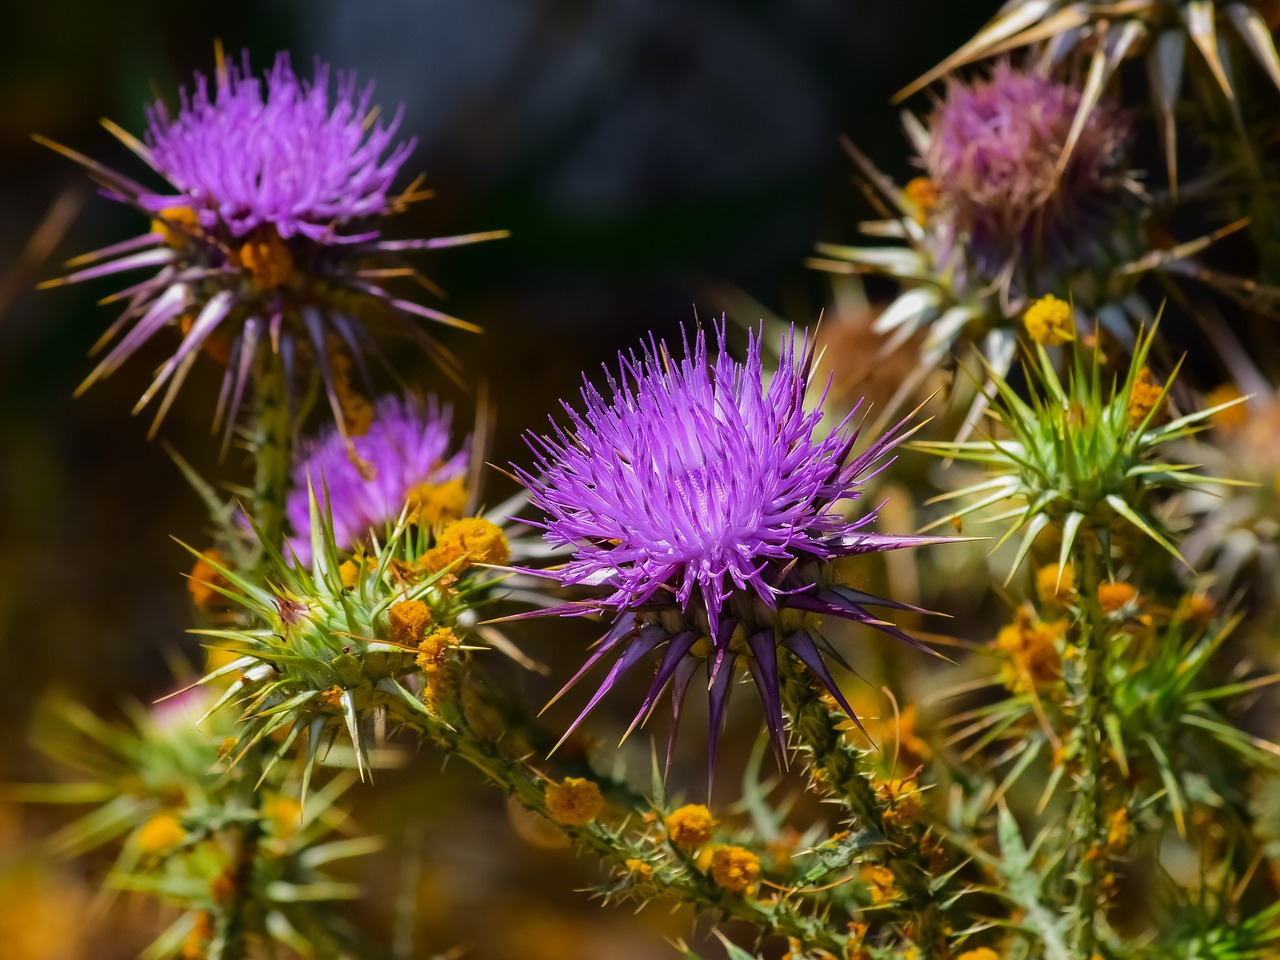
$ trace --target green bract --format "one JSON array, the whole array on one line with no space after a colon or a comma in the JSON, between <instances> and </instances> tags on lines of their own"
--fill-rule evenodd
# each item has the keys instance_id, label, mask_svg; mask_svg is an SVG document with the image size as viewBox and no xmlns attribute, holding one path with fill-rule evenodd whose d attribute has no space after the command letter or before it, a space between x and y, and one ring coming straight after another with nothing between
<instances>
[{"instance_id":1,"label":"green bract","mask_svg":"<svg viewBox=\"0 0 1280 960\"><path fill-rule=\"evenodd\" d=\"M936 523L943 523L1008 502L1011 507L988 519L1009 524L996 547L1021 532L1022 538L1009 574L1010 579L1040 534L1051 525L1061 531L1060 567L1067 563L1077 538L1083 532L1097 538L1107 565L1111 562L1112 534L1136 530L1182 560L1150 509L1156 493L1231 481L1199 475L1194 465L1160 461L1159 447L1197 432L1214 413L1240 401L1233 401L1160 423L1177 368L1161 388L1150 384L1146 366L1156 328L1138 336L1127 377L1108 387L1098 348L1087 352L1073 345L1066 359L1066 378L1060 377L1048 352L1038 344L1024 365L1029 393L1025 401L1004 378L992 376L996 394L990 411L1001 432L982 440L962 442L923 442L915 445L940 455L985 466L991 477L934 499L966 501Z\"/></svg>"},{"instance_id":2,"label":"green bract","mask_svg":"<svg viewBox=\"0 0 1280 960\"><path fill-rule=\"evenodd\" d=\"M331 527L313 492L311 500L311 568L288 561L273 544L263 543L268 568L260 582L218 565L211 564L235 589L218 591L245 608L252 621L248 628L193 630L229 646L240 657L205 676L200 683L235 677L209 712L233 702L241 707L241 755L277 731L284 739L265 766L266 772L286 756L304 729L308 736L304 790L322 746L331 745L345 728L362 778L370 764L364 732L373 718L392 714L402 724L420 725L429 708L422 702L423 672L416 660L424 636L439 628L463 632L463 624L475 627L474 607L488 598L495 575L459 556L444 562L439 555L441 533L409 522L406 516L365 554L343 555L336 547Z\"/></svg>"}]
</instances>

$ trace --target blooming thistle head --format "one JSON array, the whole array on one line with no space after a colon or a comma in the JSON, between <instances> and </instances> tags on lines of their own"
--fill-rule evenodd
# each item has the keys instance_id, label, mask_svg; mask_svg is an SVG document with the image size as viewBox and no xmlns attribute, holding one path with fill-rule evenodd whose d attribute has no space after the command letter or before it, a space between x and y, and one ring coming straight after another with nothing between
<instances>
[{"instance_id":1,"label":"blooming thistle head","mask_svg":"<svg viewBox=\"0 0 1280 960\"><path fill-rule=\"evenodd\" d=\"M976 350L999 378L1011 369L1025 309L1044 290L1070 288L1077 308L1101 311L1110 324L1122 327L1149 322L1153 312L1135 291L1141 274L1169 266L1191 254L1190 244L1156 259L1144 258L1151 201L1124 165L1126 130L1123 114L1108 102L1093 106L1077 131L1075 123L1084 93L1072 85L1001 63L986 78L969 83L951 79L944 97L926 121L905 113L906 130L928 175L899 188L852 145L845 144L888 218L861 225L866 236L899 239L903 246L853 246L819 244L815 267L833 272L878 273L900 282L903 291L878 317L872 330L886 337L886 352L918 339L918 366L903 382L897 401L907 399L931 374L971 350ZM959 434L966 436L984 411L990 391L978 390Z\"/></svg>"},{"instance_id":2,"label":"blooming thistle head","mask_svg":"<svg viewBox=\"0 0 1280 960\"><path fill-rule=\"evenodd\" d=\"M1121 186L1115 170L1127 129L1117 111L1106 105L1090 111L1071 149L1067 150L1082 97L1077 87L999 62L987 79L968 84L951 78L945 96L930 120L929 142L922 158L937 194L935 206L951 237L965 244L981 275L997 275L1011 258L1031 249L1041 238L1053 243L1076 231L1082 217L1099 198Z\"/></svg>"},{"instance_id":3,"label":"blooming thistle head","mask_svg":"<svg viewBox=\"0 0 1280 960\"><path fill-rule=\"evenodd\" d=\"M138 404L139 410L166 387L157 423L202 351L226 366L217 414L233 425L248 384L265 359L274 355L292 384L294 373L317 373L341 422L331 363L333 354L347 351L362 365L365 352L375 353L374 326L434 349L434 341L416 325L424 318L468 328L461 320L395 296L383 283L394 275L422 279L399 259L403 252L449 246L502 235L484 234L428 240L387 241L380 238L385 219L426 195L414 184L398 195L390 190L415 141L398 139L401 111L384 123L371 105L372 84L358 89L355 74L340 75L331 97L329 68L318 61L312 80L300 79L283 52L262 79L252 75L246 53L240 66L220 60L214 78L197 74L192 90L183 90L176 112L159 102L147 110L147 128L142 142L111 123L108 128L169 184L155 191L68 149L50 145L87 167L108 197L132 206L152 221L147 234L75 259L70 266L90 265L54 283L81 281L135 269L158 268L158 273L114 296L128 305L98 346L124 332L81 388L112 372L163 328L178 328L182 339Z\"/></svg>"},{"instance_id":4,"label":"blooming thistle head","mask_svg":"<svg viewBox=\"0 0 1280 960\"><path fill-rule=\"evenodd\" d=\"M406 505L418 506L436 524L461 517L466 500L464 484L470 458L466 448L452 450L451 409L430 396L425 403L412 395L386 395L376 403L371 421L362 435L348 437L332 426L301 450L301 457L294 470L294 485L286 504L293 549L303 565L311 563L311 490L324 490L335 542L344 550L356 548L372 532L379 535L395 525Z\"/></svg>"},{"instance_id":5,"label":"blooming thistle head","mask_svg":"<svg viewBox=\"0 0 1280 960\"><path fill-rule=\"evenodd\" d=\"M794 333L782 352L778 371L765 383L758 337L750 336L746 363L737 363L724 349L724 328L718 330L719 356L712 361L701 328L678 359L653 339L637 353L620 357L620 377L609 379L609 397L587 383L582 390L584 413L568 408L569 426L528 440L538 462L536 473L515 468L546 518L540 525L549 544L573 550L569 561L543 573L565 585L587 585L607 591L599 599L546 611L567 615L601 611L614 622L589 661L566 688L607 655L618 658L572 729L629 668L661 649L656 677L631 727L644 720L669 682L676 714L696 668L705 662L709 680L712 760L736 664L745 661L755 680L776 750L783 749L777 647L788 648L848 708L824 661L823 651L839 659L818 630L819 615L828 614L862 622L904 639L911 639L867 610L867 606L903 606L836 583L830 564L837 558L933 542L931 538L887 536L870 532L874 511L849 521L840 508L859 496L859 487L884 466L888 452L910 432L903 423L854 457L857 434L847 418L828 434L815 435L823 412L803 407L815 360L808 337L797 348Z\"/></svg>"}]
</instances>

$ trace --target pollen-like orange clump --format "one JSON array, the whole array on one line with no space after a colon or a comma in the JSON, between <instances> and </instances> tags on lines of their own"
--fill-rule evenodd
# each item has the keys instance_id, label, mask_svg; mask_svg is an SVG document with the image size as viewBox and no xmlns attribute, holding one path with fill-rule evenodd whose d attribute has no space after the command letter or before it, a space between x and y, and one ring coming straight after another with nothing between
<instances>
[{"instance_id":1,"label":"pollen-like orange clump","mask_svg":"<svg viewBox=\"0 0 1280 960\"><path fill-rule=\"evenodd\" d=\"M442 627L433 631L423 639L419 645L416 660L417 666L425 672L440 668L445 661L448 650L458 645L459 641L452 629L447 627Z\"/></svg>"},{"instance_id":2,"label":"pollen-like orange clump","mask_svg":"<svg viewBox=\"0 0 1280 960\"><path fill-rule=\"evenodd\" d=\"M922 225L939 202L939 193L936 185L929 177L915 177L905 185L904 191L908 200L916 206L915 220Z\"/></svg>"},{"instance_id":3,"label":"pollen-like orange clump","mask_svg":"<svg viewBox=\"0 0 1280 960\"><path fill-rule=\"evenodd\" d=\"M436 484L426 483L415 486L409 493L408 502L417 523L426 526L435 527L461 519L467 503L467 492L464 482L460 477L442 483Z\"/></svg>"},{"instance_id":4,"label":"pollen-like orange clump","mask_svg":"<svg viewBox=\"0 0 1280 960\"><path fill-rule=\"evenodd\" d=\"M1075 597L1074 574L1073 564L1067 563L1061 567L1056 563L1051 563L1040 568L1036 573L1035 582L1036 595L1041 602L1047 604L1063 604Z\"/></svg>"},{"instance_id":5,"label":"pollen-like orange clump","mask_svg":"<svg viewBox=\"0 0 1280 960\"><path fill-rule=\"evenodd\" d=\"M699 804L688 804L677 809L666 817L665 824L669 838L681 850L691 850L702 846L711 840L716 822L707 806Z\"/></svg>"},{"instance_id":6,"label":"pollen-like orange clump","mask_svg":"<svg viewBox=\"0 0 1280 960\"><path fill-rule=\"evenodd\" d=\"M211 611L225 604L225 597L214 588L228 589L231 585L213 565L226 566L227 561L218 551L211 549L203 552L197 559L191 571L187 584L188 593L195 607L200 610Z\"/></svg>"},{"instance_id":7,"label":"pollen-like orange clump","mask_svg":"<svg viewBox=\"0 0 1280 960\"><path fill-rule=\"evenodd\" d=\"M510 549L504 533L493 523L482 518L464 518L448 524L439 532L436 545L423 556L422 563L429 572L438 572L453 564L452 572L459 573L472 563L505 564L510 560Z\"/></svg>"},{"instance_id":8,"label":"pollen-like orange clump","mask_svg":"<svg viewBox=\"0 0 1280 960\"><path fill-rule=\"evenodd\" d=\"M1097 600L1107 614L1113 614L1134 603L1138 600L1139 596L1138 590L1131 584L1123 581L1100 583L1097 593Z\"/></svg>"},{"instance_id":9,"label":"pollen-like orange clump","mask_svg":"<svg viewBox=\"0 0 1280 960\"><path fill-rule=\"evenodd\" d=\"M549 783L546 788L545 798L548 813L554 821L563 825L584 826L596 818L603 811L604 801L598 785L594 782L583 778L567 777L560 783Z\"/></svg>"},{"instance_id":10,"label":"pollen-like orange clump","mask_svg":"<svg viewBox=\"0 0 1280 960\"><path fill-rule=\"evenodd\" d=\"M999 954L990 948L986 947L982 947L966 951L957 956L955 960L1000 960Z\"/></svg>"},{"instance_id":11,"label":"pollen-like orange clump","mask_svg":"<svg viewBox=\"0 0 1280 960\"><path fill-rule=\"evenodd\" d=\"M273 289L287 284L293 273L293 258L287 246L273 227L264 226L255 231L239 249L238 255L241 266L248 272L254 285L261 290Z\"/></svg>"},{"instance_id":12,"label":"pollen-like orange clump","mask_svg":"<svg viewBox=\"0 0 1280 960\"><path fill-rule=\"evenodd\" d=\"M189 233L199 233L198 215L192 208L184 206L163 208L151 222L151 232L160 235L167 246L175 248L184 246L190 242Z\"/></svg>"},{"instance_id":13,"label":"pollen-like orange clump","mask_svg":"<svg viewBox=\"0 0 1280 960\"><path fill-rule=\"evenodd\" d=\"M409 600L392 604L387 613L392 639L396 642L406 646L416 646L421 643L432 620L432 614L428 605L420 600Z\"/></svg>"},{"instance_id":14,"label":"pollen-like orange clump","mask_svg":"<svg viewBox=\"0 0 1280 960\"><path fill-rule=\"evenodd\" d=\"M1057 346L1075 339L1076 333L1072 310L1068 303L1050 294L1033 302L1027 309L1024 315L1024 324L1028 334L1036 343L1046 346Z\"/></svg>"},{"instance_id":15,"label":"pollen-like orange clump","mask_svg":"<svg viewBox=\"0 0 1280 960\"><path fill-rule=\"evenodd\" d=\"M1209 418L1214 427L1225 432L1230 432L1244 426L1248 421L1248 409L1244 403L1237 402L1234 405L1218 411ZM1204 406L1210 408L1240 400L1243 395L1234 384L1226 383L1215 388L1205 395Z\"/></svg>"},{"instance_id":16,"label":"pollen-like orange clump","mask_svg":"<svg viewBox=\"0 0 1280 960\"><path fill-rule=\"evenodd\" d=\"M171 813L160 813L153 816L138 829L133 838L134 844L141 853L154 855L167 852L182 842L187 835L178 818Z\"/></svg>"},{"instance_id":17,"label":"pollen-like orange clump","mask_svg":"<svg viewBox=\"0 0 1280 960\"><path fill-rule=\"evenodd\" d=\"M302 825L302 806L296 798L280 795L275 795L266 799L262 806L263 817L269 822L275 835L286 839L295 835Z\"/></svg>"},{"instance_id":18,"label":"pollen-like orange clump","mask_svg":"<svg viewBox=\"0 0 1280 960\"><path fill-rule=\"evenodd\" d=\"M1163 390L1163 386L1155 382L1149 368L1143 367L1136 378L1130 393L1128 408L1128 420L1130 427L1138 427L1156 407L1160 401Z\"/></svg>"},{"instance_id":19,"label":"pollen-like orange clump","mask_svg":"<svg viewBox=\"0 0 1280 960\"><path fill-rule=\"evenodd\" d=\"M651 879L653 875L653 867L648 863L639 859L629 858L624 861L625 867L633 876L642 881L646 881Z\"/></svg>"},{"instance_id":20,"label":"pollen-like orange clump","mask_svg":"<svg viewBox=\"0 0 1280 960\"><path fill-rule=\"evenodd\" d=\"M873 903L880 904L897 899L898 895L895 875L890 868L880 865L868 867L865 873L865 879L870 887Z\"/></svg>"},{"instance_id":21,"label":"pollen-like orange clump","mask_svg":"<svg viewBox=\"0 0 1280 960\"><path fill-rule=\"evenodd\" d=\"M756 854L740 846L725 845L716 848L711 855L709 871L714 882L719 886L733 893L741 895L748 895L753 892L760 873L760 860Z\"/></svg>"},{"instance_id":22,"label":"pollen-like orange clump","mask_svg":"<svg viewBox=\"0 0 1280 960\"><path fill-rule=\"evenodd\" d=\"M207 955L207 949L216 934L214 921L210 913L206 911L200 911L196 915L193 925L182 941L181 954L182 960L204 960Z\"/></svg>"},{"instance_id":23,"label":"pollen-like orange clump","mask_svg":"<svg viewBox=\"0 0 1280 960\"><path fill-rule=\"evenodd\" d=\"M1036 684L1051 681L1061 673L1060 642L1065 635L1066 621L1043 622L1035 620L1025 608L1018 608L1013 623L999 630L995 642L996 648L1009 656L1011 662L1002 673L1006 687L1016 692L1028 692Z\"/></svg>"}]
</instances>

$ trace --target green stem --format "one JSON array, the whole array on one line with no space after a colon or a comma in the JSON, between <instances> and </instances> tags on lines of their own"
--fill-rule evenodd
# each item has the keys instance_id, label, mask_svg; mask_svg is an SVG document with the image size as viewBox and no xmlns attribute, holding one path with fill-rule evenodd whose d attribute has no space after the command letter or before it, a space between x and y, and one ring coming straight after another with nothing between
<instances>
[{"instance_id":1,"label":"green stem","mask_svg":"<svg viewBox=\"0 0 1280 960\"><path fill-rule=\"evenodd\" d=\"M579 846L609 862L620 872L628 871L626 860L639 860L651 866L652 875L636 886L636 894L669 896L703 910L715 910L727 918L744 921L763 929L766 933L796 938L807 944L844 957L848 939L820 917L809 915L800 899L778 897L767 900L736 894L717 885L712 878L691 867L683 857L674 861L666 857L655 857L656 846L650 833L629 831L626 824L615 828L595 820L584 826L558 825ZM476 732L456 704L444 706L445 718L426 719L425 729L443 749L466 760L517 802L555 823L546 804L547 779L536 772L524 758L508 758L498 743ZM643 822L642 817L653 812L642 800L634 806L631 822Z\"/></svg>"},{"instance_id":2,"label":"green stem","mask_svg":"<svg viewBox=\"0 0 1280 960\"><path fill-rule=\"evenodd\" d=\"M254 519L259 528L263 542L279 548L283 548L285 508L291 465L291 429L284 369L280 357L271 351L265 351L260 361L255 387L254 449L256 460L254 491Z\"/></svg>"},{"instance_id":3,"label":"green stem","mask_svg":"<svg viewBox=\"0 0 1280 960\"><path fill-rule=\"evenodd\" d=\"M1101 851L1105 827L1103 809L1104 766L1103 721L1106 705L1105 651L1106 619L1098 599L1099 559L1095 550L1085 548L1083 552L1080 597L1082 611L1076 643L1080 654L1075 716L1083 752L1083 765L1070 822L1073 826L1072 841L1075 883L1074 910L1079 922L1074 955L1082 960L1090 960L1096 951L1100 882L1105 865Z\"/></svg>"},{"instance_id":4,"label":"green stem","mask_svg":"<svg viewBox=\"0 0 1280 960\"><path fill-rule=\"evenodd\" d=\"M283 549L285 508L291 464L291 430L285 374L280 357L272 351L264 351L259 363L255 385L255 404L253 434L256 461L253 504L254 516L262 542ZM253 871L261 837L261 823L256 818L239 828L234 865L231 869L232 893L225 909L226 925L218 960L242 960L247 956L249 931L254 921L249 915L252 904ZM249 752L236 767L239 780L244 789L244 801L252 811L259 811L261 799L256 785L261 773L263 757L260 748ZM260 552L257 566L262 569L266 554L265 550Z\"/></svg>"},{"instance_id":5,"label":"green stem","mask_svg":"<svg viewBox=\"0 0 1280 960\"><path fill-rule=\"evenodd\" d=\"M869 851L870 859L879 861L893 872L900 899L891 906L915 931L913 939L923 960L935 957L947 938L935 893L930 886L930 872L919 834L909 826L886 817L888 805L877 793L873 775L865 769L862 752L849 743L841 726L848 718L842 713L832 711L799 662L784 654L779 661L781 692L790 719L794 745L800 752L807 754L821 777L821 784L851 812L861 830L880 843Z\"/></svg>"}]
</instances>

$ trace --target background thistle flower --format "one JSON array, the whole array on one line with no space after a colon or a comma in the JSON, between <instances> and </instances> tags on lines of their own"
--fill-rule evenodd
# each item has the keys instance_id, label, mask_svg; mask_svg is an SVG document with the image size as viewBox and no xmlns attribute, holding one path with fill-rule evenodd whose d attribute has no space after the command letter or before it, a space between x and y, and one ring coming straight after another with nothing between
<instances>
[{"instance_id":1,"label":"background thistle flower","mask_svg":"<svg viewBox=\"0 0 1280 960\"><path fill-rule=\"evenodd\" d=\"M152 219L148 233L72 260L79 269L56 283L76 282L137 269L159 267L158 273L110 298L127 302L126 310L99 342L99 348L123 333L80 389L113 371L163 328L178 327L183 337L135 408L140 409L167 386L157 425L202 350L226 366L217 415L234 424L247 385L263 355L277 354L291 385L296 373L318 371L339 424L343 419L331 365L334 353L349 352L363 370L365 353L380 355L372 334L377 329L415 341L439 357L441 351L417 323L423 318L469 329L476 328L439 311L396 296L383 285L386 277L411 276L432 287L400 258L406 252L449 246L506 235L500 232L424 240L384 240L381 235L386 218L427 195L413 186L392 195L391 184L415 143L396 139L400 113L384 124L371 106L372 84L358 92L354 74L340 76L331 102L328 66L318 62L312 81L299 79L283 52L261 80L252 76L246 52L240 66L220 61L213 80L199 74L175 115L161 102L148 109L148 129L142 142L112 123L107 127L170 185L171 191L152 190L73 151L49 144L86 167L110 198L131 205Z\"/></svg>"},{"instance_id":2,"label":"background thistle flower","mask_svg":"<svg viewBox=\"0 0 1280 960\"><path fill-rule=\"evenodd\" d=\"M311 491L323 489L334 541L343 550L354 550L371 532L379 535L396 523L407 505L427 510L429 526L461 518L468 499L464 482L470 462L465 442L454 451L451 433L451 408L430 397L424 402L408 394L384 396L378 401L367 429L360 436L346 437L335 427L328 428L316 439L303 447L293 473L293 488L285 506L291 532L290 547L304 566L311 562Z\"/></svg>"},{"instance_id":3,"label":"background thistle flower","mask_svg":"<svg viewBox=\"0 0 1280 960\"><path fill-rule=\"evenodd\" d=\"M1013 362L1022 313L1030 301L1046 290L1069 289L1078 308L1097 311L1107 325L1127 333L1133 324L1149 321L1153 313L1136 291L1139 276L1161 263L1140 263L1151 201L1126 166L1126 117L1109 103L1092 112L1072 151L1068 147L1082 93L1072 85L1000 62L985 79L949 82L946 94L926 122L904 113L907 133L928 175L899 188L852 145L845 144L889 219L862 224L865 235L903 240L906 246L855 247L823 243L811 265L834 272L880 273L900 283L903 291L878 317L872 329L887 336L886 354L920 335L918 367L902 383L893 405L908 398L931 373L975 347L997 377L1006 374ZM990 393L979 394L960 433L966 434L981 413Z\"/></svg>"},{"instance_id":4,"label":"background thistle flower","mask_svg":"<svg viewBox=\"0 0 1280 960\"><path fill-rule=\"evenodd\" d=\"M603 597L532 614L603 612L615 621L571 686L606 655L618 658L570 732L626 671L651 653L662 651L657 675L631 726L641 723L670 681L676 715L697 665L705 661L709 682L712 760L737 662L744 659L756 683L776 750L783 749L778 647L786 647L805 664L852 715L824 662L822 650L839 659L819 631L817 613L845 617L914 643L907 635L870 612L867 606L906 606L837 583L829 562L837 558L934 542L930 539L869 533L875 511L850 520L840 514L841 501L857 500L860 485L885 465L890 450L911 433L902 423L853 457L857 434L847 419L823 437L815 434L822 411L803 406L815 359L807 337L798 347L793 334L782 353L777 373L765 385L758 337L750 336L745 364L727 355L722 327L716 332L720 353L712 363L701 328L678 360L652 339L641 354L620 357L620 379L609 378L609 399L589 384L583 387L584 414L569 409L569 428L528 440L538 462L538 474L515 468L547 519L540 523L550 544L574 549L570 561L544 573L566 585L589 585L610 591Z\"/></svg>"}]
</instances>

